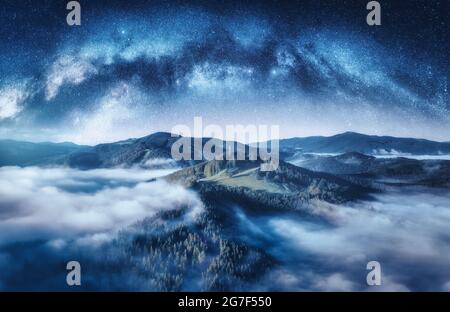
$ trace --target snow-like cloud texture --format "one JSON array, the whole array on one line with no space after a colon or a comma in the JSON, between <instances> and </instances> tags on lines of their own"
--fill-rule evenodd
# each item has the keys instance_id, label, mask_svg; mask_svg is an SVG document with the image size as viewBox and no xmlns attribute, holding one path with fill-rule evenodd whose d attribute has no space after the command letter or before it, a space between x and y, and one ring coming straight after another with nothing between
<instances>
[{"instance_id":1,"label":"snow-like cloud texture","mask_svg":"<svg viewBox=\"0 0 450 312\"><path fill-rule=\"evenodd\" d=\"M247 286L254 290L381 291L448 290L450 282L449 266L450 260L450 237L448 233L450 219L449 190L405 187L400 190L392 189L387 193L375 195L374 200L321 207L313 219L286 212L267 215L250 214L238 207L228 208L236 214L234 236L252 246L263 248L278 263L255 284ZM0 269L3 273L0 284L5 289L64 289L65 263L76 258L92 259L89 265L101 265L102 245L116 239L118 231L136 222L161 212L181 208L188 208L182 222L192 223L203 210L203 204L194 192L152 178L168 174L172 170L103 169L84 171L62 168L27 168L5 167L0 170ZM368 261L380 261L382 272L382 286L369 287L366 283ZM30 261L42 268L45 279L37 283L27 271ZM121 282L102 277L109 285L90 284L101 289L116 286L122 289ZM88 268L91 272L87 277L94 278L96 268ZM138 284L137 288L145 289L145 284Z\"/></svg>"},{"instance_id":2,"label":"snow-like cloud texture","mask_svg":"<svg viewBox=\"0 0 450 312\"><path fill-rule=\"evenodd\" d=\"M449 190L443 190L419 188L404 188L376 196L373 201L355 203L348 205L330 206L326 223L307 219L293 215L279 215L268 217L240 217L241 227L261 240L261 246L282 262L281 268L271 272L261 284L261 290L272 290L361 291L420 291L427 290L444 291L449 288L450 238L448 228L450 217ZM382 274L382 286L367 286L366 279L368 272L366 266L369 261L377 261L381 264Z\"/></svg>"},{"instance_id":3,"label":"snow-like cloud texture","mask_svg":"<svg viewBox=\"0 0 450 312\"><path fill-rule=\"evenodd\" d=\"M128 278L124 275L122 280L117 281L101 276L110 284L101 286L96 279L95 268L86 267L82 259L91 259L101 265L102 261L102 248L116 238L119 231L130 225L164 211L183 209L184 213L180 221L189 224L202 212L203 206L196 194L177 186L170 185L154 178L169 174L171 170L104 169L81 171L63 168L44 169L31 167L27 168L3 167L0 172L0 290L61 290L67 287L65 279L67 272L65 265L68 261L77 260L82 261L84 278L92 279L91 284L101 288L120 284Z\"/></svg>"},{"instance_id":4,"label":"snow-like cloud texture","mask_svg":"<svg viewBox=\"0 0 450 312\"><path fill-rule=\"evenodd\" d=\"M176 186L171 186L162 181L144 182L158 176L168 174L168 170L143 171L131 169L102 169L90 171L81 171L60 168L50 169L5 167L0 169L0 230L2 234L0 240L0 246L23 241L38 240L58 241L76 239L80 240L98 237L108 238L113 235L116 231L144 218L149 217L160 211L173 209L186 204L192 210L193 215L201 210L202 204L193 193Z\"/></svg>"}]
</instances>

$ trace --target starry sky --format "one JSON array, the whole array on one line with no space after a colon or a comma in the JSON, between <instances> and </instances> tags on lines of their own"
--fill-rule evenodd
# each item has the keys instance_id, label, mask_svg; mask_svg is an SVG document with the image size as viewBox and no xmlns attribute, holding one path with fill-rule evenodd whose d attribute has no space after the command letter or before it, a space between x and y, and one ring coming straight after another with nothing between
<instances>
[{"instance_id":1,"label":"starry sky","mask_svg":"<svg viewBox=\"0 0 450 312\"><path fill-rule=\"evenodd\" d=\"M371 134L417 137L450 142L449 52L450 48L450 1L381 0L382 26L366 25L366 0L248 1L244 4L236 1L80 0L82 25L69 27L66 23L66 1L0 0L0 138L40 141L70 141L83 144L93 144L143 136L158 131L169 131L177 124L192 125L194 116L202 116L204 124L233 125L279 125L281 137L336 134L347 130Z\"/></svg>"}]
</instances>

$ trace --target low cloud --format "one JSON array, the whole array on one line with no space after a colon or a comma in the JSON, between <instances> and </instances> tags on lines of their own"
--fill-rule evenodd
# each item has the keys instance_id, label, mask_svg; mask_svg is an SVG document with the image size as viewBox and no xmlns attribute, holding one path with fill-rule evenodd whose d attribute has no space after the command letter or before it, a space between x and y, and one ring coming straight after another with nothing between
<instances>
[{"instance_id":1,"label":"low cloud","mask_svg":"<svg viewBox=\"0 0 450 312\"><path fill-rule=\"evenodd\" d=\"M322 218L309 219L294 213L270 215L249 214L238 206L230 208L235 214L234 236L252 246L262 248L278 263L255 283L247 285L252 290L321 291L410 291L433 290L442 291L450 289L450 274L447 269L450 258L450 236L447 229L450 222L449 190L403 187L383 194L375 195L375 200L333 207L333 213L327 215L326 222L321 222ZM187 214L181 218L188 223L203 211L202 203L195 193L162 181L146 182L155 177L166 175L173 170L105 169L82 171L64 168L45 169L5 167L0 170L0 269L7 276L0 282L0 289L65 289L64 261L82 258L101 264L103 244L117 238L116 233L123 228L158 212L187 207ZM368 286L366 282L367 271L366 266L369 261L381 262L382 286ZM99 289L108 289L117 282L121 290L129 286L121 284L129 278L121 275L117 281L103 277L106 284L90 283ZM33 268L41 268L40 276L45 276L45 282L34 283L33 275L28 275L29 261L33 261ZM130 288L145 285L145 280L130 282Z\"/></svg>"},{"instance_id":2,"label":"low cloud","mask_svg":"<svg viewBox=\"0 0 450 312\"><path fill-rule=\"evenodd\" d=\"M95 268L89 268L88 259L95 261L100 265L104 259L103 248L116 239L120 230L145 218L154 216L159 212L181 208L185 212L178 221L188 224L194 221L199 213L203 212L203 206L196 194L177 186L172 186L163 181L145 182L151 179L168 174L174 170L104 169L82 171L65 168L32 168L2 167L0 171L0 252L0 290L58 290L67 289L66 280L66 262L73 260L80 260L84 269L83 281L89 290L112 288L114 285L119 287L131 278L125 274L116 279L96 274ZM141 280L142 285L146 282Z\"/></svg>"},{"instance_id":3,"label":"low cloud","mask_svg":"<svg viewBox=\"0 0 450 312\"><path fill-rule=\"evenodd\" d=\"M346 207L342 206L336 207L337 215L333 226L302 220L297 218L275 217L267 221L268 229L281 238L283 247L280 254L288 253L307 262L291 267L294 275L298 274L304 277L295 286L300 289L305 285L305 277L309 276L307 284L315 290L367 290L371 291L416 290L441 290L448 286L447 282L450 277L447 268L450 261L450 249L448 227L450 220L450 206L448 199L450 194L448 190L432 190L421 188L404 189L376 196L376 201L359 203ZM365 284L366 271L365 266L371 260L380 261L382 269L382 286L370 287ZM319 275L317 268L326 269Z\"/></svg>"},{"instance_id":4,"label":"low cloud","mask_svg":"<svg viewBox=\"0 0 450 312\"><path fill-rule=\"evenodd\" d=\"M171 172L167 170L146 171L118 169L81 172L76 170L66 169L14 168L0 168L0 231L2 235L0 239L0 246L21 241L36 240L47 240L61 246L61 241L75 239L92 239L100 241L116 231L141 219L152 216L159 211L172 209L186 205L194 213L199 212L202 206L200 201L195 194L180 187L169 185L162 181L148 183L143 181Z\"/></svg>"}]
</instances>

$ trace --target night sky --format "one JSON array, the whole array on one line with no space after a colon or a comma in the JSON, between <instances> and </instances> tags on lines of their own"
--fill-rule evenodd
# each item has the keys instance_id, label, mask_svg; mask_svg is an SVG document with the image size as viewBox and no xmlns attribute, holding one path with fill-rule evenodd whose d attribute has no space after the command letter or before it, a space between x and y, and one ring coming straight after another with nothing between
<instances>
[{"instance_id":1,"label":"night sky","mask_svg":"<svg viewBox=\"0 0 450 312\"><path fill-rule=\"evenodd\" d=\"M446 141L450 141L449 53L450 49L450 1L381 0L382 26L366 25L366 1L305 0L301 1L247 1L245 5L237 1L164 1L148 0L111 1L81 0L82 25L69 27L66 23L66 1L0 0L0 137L34 141L72 141L77 143L92 144L142 136L158 131L170 131L175 124L192 124L194 116L202 116L205 124L253 124L279 125L282 137L317 135L330 135L346 131L354 131L371 134L418 137Z\"/></svg>"}]
</instances>

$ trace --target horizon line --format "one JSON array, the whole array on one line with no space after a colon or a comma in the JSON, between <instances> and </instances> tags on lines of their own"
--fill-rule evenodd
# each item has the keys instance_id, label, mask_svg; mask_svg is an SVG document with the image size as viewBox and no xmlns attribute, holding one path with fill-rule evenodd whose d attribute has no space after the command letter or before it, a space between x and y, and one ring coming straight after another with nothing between
<instances>
[{"instance_id":1,"label":"horizon line","mask_svg":"<svg viewBox=\"0 0 450 312\"><path fill-rule=\"evenodd\" d=\"M60 141L54 141L46 140L38 141L23 139L0 138L0 141L10 141L27 143L42 144L48 143L49 144L73 144L79 146L95 146L103 144L112 144L126 141L131 140L136 140L151 136L160 133L169 134L174 137L178 136L183 137L181 135L166 131L156 131L146 135L138 137L130 137L122 139L111 141L107 141L99 143L93 144L85 144L77 143L73 141L66 140ZM328 138L345 134L355 134L370 137L389 137L399 139L410 139L421 140L438 143L450 144L450 141L441 141L423 138L424 137L415 137L397 136L385 134L370 134L353 131L343 131L345 132L340 132L330 135L319 135L299 136L295 136L283 137L276 140L282 140L302 139L315 137L320 138ZM274 141L274 140L256 141L247 143L236 140L231 140L214 137L206 137L190 136L190 138L205 139L205 138L212 139L217 139L225 142L228 141L233 141L238 143L250 145L260 143Z\"/></svg>"}]
</instances>

